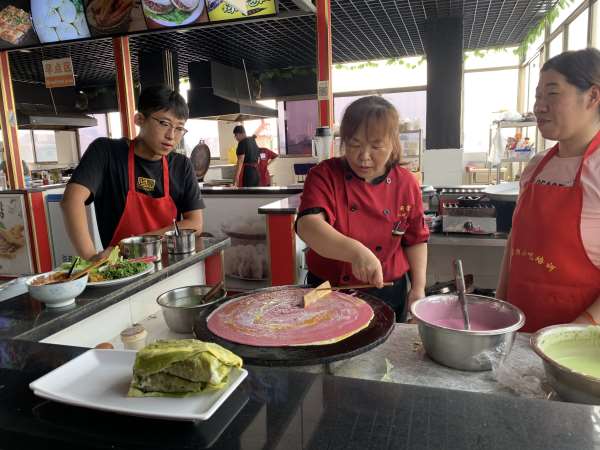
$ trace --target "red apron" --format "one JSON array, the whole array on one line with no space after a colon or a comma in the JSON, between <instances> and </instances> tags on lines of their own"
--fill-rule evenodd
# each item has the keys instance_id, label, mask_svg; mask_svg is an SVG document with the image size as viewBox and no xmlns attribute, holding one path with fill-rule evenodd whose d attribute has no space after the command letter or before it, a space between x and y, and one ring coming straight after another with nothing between
<instances>
[{"instance_id":1,"label":"red apron","mask_svg":"<svg viewBox=\"0 0 600 450\"><path fill-rule=\"evenodd\" d=\"M582 168L585 160L600 147L600 133L598 133L586 150L572 187L536 184L535 179L547 163L558 151L558 144L550 150L538 165L519 198L519 203L514 215L511 236L511 255L507 297L510 302L522 309L526 316L526 323L521 331L533 332L550 325L572 322L600 296L600 269L589 259L583 244L581 234L581 216L583 200L583 191L580 180Z\"/></svg>"},{"instance_id":2,"label":"red apron","mask_svg":"<svg viewBox=\"0 0 600 450\"><path fill-rule=\"evenodd\" d=\"M113 246L119 243L122 238L139 235L168 226L177 216L177 208L170 194L169 172L166 157L162 156L163 180L163 197L156 198L140 193L136 192L135 173L134 146L134 141L131 141L129 150L128 163L128 180L129 186L124 210L112 238L110 245Z\"/></svg>"}]
</instances>

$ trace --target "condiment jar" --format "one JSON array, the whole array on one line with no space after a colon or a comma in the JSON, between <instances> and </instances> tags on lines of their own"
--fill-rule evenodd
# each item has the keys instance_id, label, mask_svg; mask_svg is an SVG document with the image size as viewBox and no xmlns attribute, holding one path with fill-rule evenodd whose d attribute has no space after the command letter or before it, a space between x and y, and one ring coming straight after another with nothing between
<instances>
[{"instance_id":1,"label":"condiment jar","mask_svg":"<svg viewBox=\"0 0 600 450\"><path fill-rule=\"evenodd\" d=\"M125 349L134 350L139 350L146 346L147 332L142 325L138 324L133 324L132 327L127 328L120 333L120 336L123 343Z\"/></svg>"}]
</instances>

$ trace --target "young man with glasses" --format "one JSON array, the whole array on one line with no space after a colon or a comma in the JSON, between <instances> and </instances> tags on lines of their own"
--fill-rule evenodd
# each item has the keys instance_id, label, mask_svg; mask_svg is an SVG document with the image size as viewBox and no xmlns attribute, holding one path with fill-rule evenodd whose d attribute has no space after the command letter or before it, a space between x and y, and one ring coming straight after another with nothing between
<instances>
[{"instance_id":1,"label":"young man with glasses","mask_svg":"<svg viewBox=\"0 0 600 450\"><path fill-rule=\"evenodd\" d=\"M187 131L184 126L189 114L187 104L181 95L166 86L154 86L142 90L134 120L140 131L134 140L99 138L90 144L73 174L65 191L62 206L67 231L78 255L85 259L91 259L97 255L88 227L85 205L94 203L100 237L106 252L123 238L146 234L162 234L172 227L172 223L175 218L180 228L195 229L199 234L202 230L202 211L204 205L192 164L187 157L173 151Z\"/></svg>"}]
</instances>

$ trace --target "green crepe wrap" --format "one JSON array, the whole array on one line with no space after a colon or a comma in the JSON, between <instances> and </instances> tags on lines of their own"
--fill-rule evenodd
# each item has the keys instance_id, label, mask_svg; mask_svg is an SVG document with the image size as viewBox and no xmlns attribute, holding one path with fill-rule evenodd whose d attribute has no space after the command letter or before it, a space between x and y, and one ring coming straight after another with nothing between
<instances>
[{"instance_id":1,"label":"green crepe wrap","mask_svg":"<svg viewBox=\"0 0 600 450\"><path fill-rule=\"evenodd\" d=\"M128 394L131 397L155 396L180 397L198 394L209 388L216 389L223 387L232 368L242 366L242 359L230 351L216 344L204 342L192 339L157 341L140 350L137 354L133 369L133 376Z\"/></svg>"}]
</instances>

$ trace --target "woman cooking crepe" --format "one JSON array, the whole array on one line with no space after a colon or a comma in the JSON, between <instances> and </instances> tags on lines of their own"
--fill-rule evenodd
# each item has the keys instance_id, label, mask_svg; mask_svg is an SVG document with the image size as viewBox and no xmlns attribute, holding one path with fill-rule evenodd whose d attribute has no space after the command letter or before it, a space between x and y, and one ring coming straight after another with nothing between
<instances>
[{"instance_id":1,"label":"woman cooking crepe","mask_svg":"<svg viewBox=\"0 0 600 450\"><path fill-rule=\"evenodd\" d=\"M381 97L371 96L354 101L345 112L340 129L343 157L326 160L311 170L306 179L297 221L297 232L310 248L307 257L309 285L317 285L327 279L332 285L373 284L379 288L368 292L382 299L394 309L398 321L403 321L406 299L411 302L424 296L427 250L426 244L429 234L424 222L420 187L411 173L400 166L399 116L394 106ZM409 270L411 277L411 289L407 296L407 284L405 275ZM394 286L383 287L383 282L394 281Z\"/></svg>"},{"instance_id":2,"label":"woman cooking crepe","mask_svg":"<svg viewBox=\"0 0 600 450\"><path fill-rule=\"evenodd\" d=\"M542 68L536 93L535 114L542 137L559 142L548 151L535 157L526 168L521 179L521 191L513 219L513 226L507 245L497 295L520 307L526 315L525 331L532 332L549 325L572 322L595 324L600 323L600 149L600 53L596 48L563 53L547 61Z\"/></svg>"}]
</instances>

